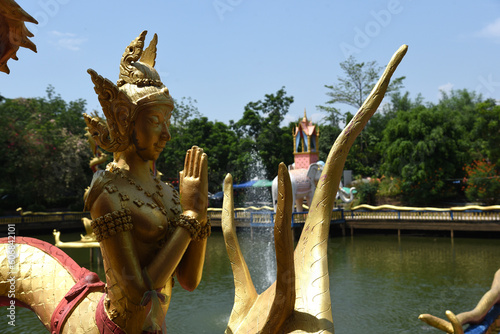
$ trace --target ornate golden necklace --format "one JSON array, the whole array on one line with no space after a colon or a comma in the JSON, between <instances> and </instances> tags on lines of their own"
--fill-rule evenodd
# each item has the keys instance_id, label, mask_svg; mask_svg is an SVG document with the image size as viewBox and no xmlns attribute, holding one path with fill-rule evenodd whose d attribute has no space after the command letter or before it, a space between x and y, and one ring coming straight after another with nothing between
<instances>
[{"instance_id":1,"label":"ornate golden necklace","mask_svg":"<svg viewBox=\"0 0 500 334\"><path fill-rule=\"evenodd\" d=\"M138 183L127 175L126 176L125 172L118 167L114 166L111 166L110 171L115 174L128 181L129 184L135 186L138 191L143 191L146 196L152 200L152 201L146 203L139 199L134 199L133 202L139 208L146 204L148 206L154 209L158 208L163 215L167 216L167 212L164 204L162 200L163 195L163 188L159 180L151 173L151 175L156 184L156 191L153 193L147 191ZM128 195L120 192L119 194L122 201L127 201L130 199Z\"/></svg>"}]
</instances>

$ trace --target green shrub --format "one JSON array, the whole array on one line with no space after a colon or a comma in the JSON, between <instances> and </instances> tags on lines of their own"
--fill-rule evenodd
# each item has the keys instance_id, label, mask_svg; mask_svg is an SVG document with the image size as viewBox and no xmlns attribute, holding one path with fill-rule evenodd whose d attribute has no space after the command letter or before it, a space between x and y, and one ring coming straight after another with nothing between
<instances>
[{"instance_id":1,"label":"green shrub","mask_svg":"<svg viewBox=\"0 0 500 334\"><path fill-rule=\"evenodd\" d=\"M385 197L395 197L400 195L401 193L401 179L392 177L388 178L384 176L383 175L380 180L378 192L378 196Z\"/></svg>"},{"instance_id":2,"label":"green shrub","mask_svg":"<svg viewBox=\"0 0 500 334\"><path fill-rule=\"evenodd\" d=\"M474 162L464 167L466 174L464 191L466 196L469 201L478 201L488 205L499 203L500 195L500 178L496 170L495 165L484 160Z\"/></svg>"},{"instance_id":3,"label":"green shrub","mask_svg":"<svg viewBox=\"0 0 500 334\"><path fill-rule=\"evenodd\" d=\"M356 183L357 199L358 203L361 204L376 205L376 198L379 187L380 182L376 179L372 179L369 181L365 180L361 180Z\"/></svg>"}]
</instances>

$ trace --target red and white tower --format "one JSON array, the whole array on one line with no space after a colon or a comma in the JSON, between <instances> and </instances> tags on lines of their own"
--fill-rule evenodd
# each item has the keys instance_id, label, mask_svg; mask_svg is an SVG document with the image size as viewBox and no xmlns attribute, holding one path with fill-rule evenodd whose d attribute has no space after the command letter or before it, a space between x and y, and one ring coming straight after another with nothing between
<instances>
[{"instance_id":1,"label":"red and white tower","mask_svg":"<svg viewBox=\"0 0 500 334\"><path fill-rule=\"evenodd\" d=\"M307 119L306 111L304 108L304 118L298 123L293 132L294 144L294 153L295 169L305 169L309 168L309 165L318 161L319 159L319 128Z\"/></svg>"}]
</instances>

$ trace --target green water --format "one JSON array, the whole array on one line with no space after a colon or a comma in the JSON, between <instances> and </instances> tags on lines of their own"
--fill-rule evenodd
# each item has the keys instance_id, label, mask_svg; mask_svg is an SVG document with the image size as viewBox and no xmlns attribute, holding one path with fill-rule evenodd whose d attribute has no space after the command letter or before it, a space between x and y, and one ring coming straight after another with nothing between
<instances>
[{"instance_id":1,"label":"green water","mask_svg":"<svg viewBox=\"0 0 500 334\"><path fill-rule=\"evenodd\" d=\"M500 268L499 239L445 238L402 236L399 240L397 235L360 235L352 237L333 237L329 239L328 256L334 325L336 334L351 333L442 333L417 320L419 313L429 313L443 317L445 310L449 309L457 313L471 309L480 298L489 288L495 271ZM203 280L198 289L193 292L184 291L178 284L174 287L171 305L166 319L168 334L185 333L223 333L234 301L234 288L232 274L221 232L214 232L209 240ZM270 230L251 233L243 231L237 233L258 293L264 290L274 281L275 267L272 234ZM0 327L1 333L47 333L34 314L23 309L17 309L16 329L7 325L5 308L1 308L0 315L4 322ZM90 267L89 250L68 250L67 253L85 267ZM79 234L63 235L63 241L79 239ZM92 269L102 275L102 271L94 261ZM39 236L40 238L54 243L52 236Z\"/></svg>"}]
</instances>

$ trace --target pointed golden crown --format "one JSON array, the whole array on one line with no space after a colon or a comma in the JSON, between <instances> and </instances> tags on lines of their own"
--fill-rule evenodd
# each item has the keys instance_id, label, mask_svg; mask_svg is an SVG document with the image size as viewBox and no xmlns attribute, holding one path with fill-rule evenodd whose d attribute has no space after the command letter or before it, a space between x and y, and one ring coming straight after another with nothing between
<instances>
[{"instance_id":1,"label":"pointed golden crown","mask_svg":"<svg viewBox=\"0 0 500 334\"><path fill-rule=\"evenodd\" d=\"M90 69L88 71L94 84L94 88L106 118L106 123L98 117L92 117L86 114L84 116L89 132L96 142L104 149L111 152L120 152L126 149L130 144L131 126L141 106L148 104L164 104L169 110L173 110L173 101L168 90L161 81L158 73L154 68L156 55L157 35L155 34L149 46L143 51L144 42L147 31L144 31L128 45L121 59L119 79L117 85L97 74L94 70Z\"/></svg>"},{"instance_id":2,"label":"pointed golden crown","mask_svg":"<svg viewBox=\"0 0 500 334\"><path fill-rule=\"evenodd\" d=\"M127 83L136 85L139 87L151 86L158 87L162 87L163 85L158 74L154 68L156 56L157 34L155 34L148 47L143 51L144 42L147 31L143 31L125 50L125 51L121 58L119 79L116 86L120 87Z\"/></svg>"}]
</instances>

